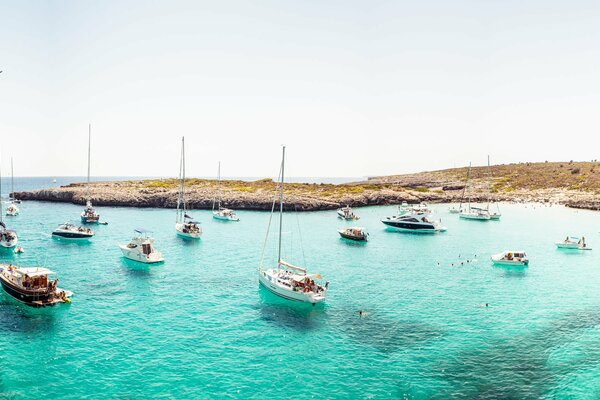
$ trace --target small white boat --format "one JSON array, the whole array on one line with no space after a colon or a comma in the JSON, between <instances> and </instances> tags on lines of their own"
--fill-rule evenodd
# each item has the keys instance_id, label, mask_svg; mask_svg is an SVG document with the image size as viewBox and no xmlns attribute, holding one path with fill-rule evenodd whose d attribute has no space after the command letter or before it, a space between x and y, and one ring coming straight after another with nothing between
<instances>
[{"instance_id":1,"label":"small white boat","mask_svg":"<svg viewBox=\"0 0 600 400\"><path fill-rule=\"evenodd\" d=\"M129 243L125 245L119 245L124 257L128 258L128 259L148 264L157 263L164 261L161 253L154 248L154 239L148 236L149 231L144 229L139 228L135 230L138 235L131 239Z\"/></svg>"},{"instance_id":2,"label":"small white boat","mask_svg":"<svg viewBox=\"0 0 600 400\"><path fill-rule=\"evenodd\" d=\"M308 274L306 269L291 264L286 262L282 259L282 228L283 216L284 182L285 146L283 150L280 174L279 213L280 220L279 231L279 248L277 256L277 265L267 269L263 268L264 254L264 248L259 268L258 267L259 284L274 294L285 299L301 302L315 304L320 303L325 301L328 288L328 281L324 285L320 281L322 278L320 274Z\"/></svg>"},{"instance_id":3,"label":"small white boat","mask_svg":"<svg viewBox=\"0 0 600 400\"><path fill-rule=\"evenodd\" d=\"M488 210L481 208L468 206L467 209L461 211L459 215L461 219L475 220L479 220L486 221L491 220L491 216Z\"/></svg>"},{"instance_id":4,"label":"small white boat","mask_svg":"<svg viewBox=\"0 0 600 400\"><path fill-rule=\"evenodd\" d=\"M74 240L87 240L93 237L94 233L91 229L69 223L62 224L52 232L52 236L56 238Z\"/></svg>"},{"instance_id":5,"label":"small white boat","mask_svg":"<svg viewBox=\"0 0 600 400\"><path fill-rule=\"evenodd\" d=\"M453 206L454 207L450 207L448 211L449 211L449 213L453 214L457 214L461 212L461 209L459 208L457 208Z\"/></svg>"},{"instance_id":6,"label":"small white boat","mask_svg":"<svg viewBox=\"0 0 600 400\"><path fill-rule=\"evenodd\" d=\"M513 266L526 266L530 263L524 251L505 251L502 253L497 254L490 257L494 265Z\"/></svg>"},{"instance_id":7,"label":"small white boat","mask_svg":"<svg viewBox=\"0 0 600 400\"><path fill-rule=\"evenodd\" d=\"M218 166L218 186L216 194L213 200L213 204L212 208L213 218L219 220L228 221L232 221L236 222L239 221L239 217L237 216L236 212L230 209L221 206L221 192L220 185L221 187L220 166L220 160Z\"/></svg>"},{"instance_id":8,"label":"small white boat","mask_svg":"<svg viewBox=\"0 0 600 400\"><path fill-rule=\"evenodd\" d=\"M555 243L558 249L566 249L587 250L591 250L591 248L587 246L587 244L584 237L580 238L574 237L568 237L564 240Z\"/></svg>"},{"instance_id":9,"label":"small white boat","mask_svg":"<svg viewBox=\"0 0 600 400\"><path fill-rule=\"evenodd\" d=\"M17 206L14 202L10 202L6 209L6 215L9 216L17 216L19 213L19 209Z\"/></svg>"},{"instance_id":10,"label":"small white boat","mask_svg":"<svg viewBox=\"0 0 600 400\"><path fill-rule=\"evenodd\" d=\"M180 164L180 185L178 193L176 221L175 228L178 236L187 239L200 239L202 233L202 229L200 226L200 222L193 220L191 216L187 214L187 205L185 197L185 144L184 137L182 137L181 157Z\"/></svg>"},{"instance_id":11,"label":"small white boat","mask_svg":"<svg viewBox=\"0 0 600 400\"><path fill-rule=\"evenodd\" d=\"M341 208L337 210L337 214L339 218L346 220L358 220L359 218L353 211L351 207L347 206Z\"/></svg>"},{"instance_id":12,"label":"small white boat","mask_svg":"<svg viewBox=\"0 0 600 400\"><path fill-rule=\"evenodd\" d=\"M348 228L342 228L337 230L340 236L345 239L356 241L367 241L369 235L364 228L360 227L352 227Z\"/></svg>"},{"instance_id":13,"label":"small white boat","mask_svg":"<svg viewBox=\"0 0 600 400\"><path fill-rule=\"evenodd\" d=\"M6 229L4 223L0 223L0 246L6 248L11 248L15 247L18 243L18 236L16 232L17 231Z\"/></svg>"}]
</instances>

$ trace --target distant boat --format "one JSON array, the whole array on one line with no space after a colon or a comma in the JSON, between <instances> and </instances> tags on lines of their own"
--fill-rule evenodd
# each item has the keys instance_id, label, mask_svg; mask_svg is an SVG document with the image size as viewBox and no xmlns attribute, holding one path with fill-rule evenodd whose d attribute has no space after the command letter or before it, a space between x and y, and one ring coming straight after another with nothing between
<instances>
[{"instance_id":1,"label":"distant boat","mask_svg":"<svg viewBox=\"0 0 600 400\"><path fill-rule=\"evenodd\" d=\"M6 209L6 215L9 216L17 216L19 213L19 209L17 205L21 201L17 201L14 197L14 179L13 160L11 156L11 192L9 196L9 204Z\"/></svg>"},{"instance_id":2,"label":"distant boat","mask_svg":"<svg viewBox=\"0 0 600 400\"><path fill-rule=\"evenodd\" d=\"M339 229L337 230L340 236L345 239L356 241L367 241L369 236L365 229L361 227L349 227L351 228Z\"/></svg>"},{"instance_id":3,"label":"distant boat","mask_svg":"<svg viewBox=\"0 0 600 400\"><path fill-rule=\"evenodd\" d=\"M73 293L69 291L57 288L58 278L53 278L54 273L48 269L39 267L24 268L11 265L0 265L0 282L5 292L16 300L29 306L38 307L52 306L61 303L70 303Z\"/></svg>"},{"instance_id":4,"label":"distant boat","mask_svg":"<svg viewBox=\"0 0 600 400\"><path fill-rule=\"evenodd\" d=\"M154 248L154 239L147 235L152 232L141 228L139 228L134 231L137 235L131 239L129 243L125 245L119 245L122 252L123 256L131 260L148 264L159 263L164 261L163 255Z\"/></svg>"},{"instance_id":5,"label":"distant boat","mask_svg":"<svg viewBox=\"0 0 600 400\"><path fill-rule=\"evenodd\" d=\"M488 154L488 185L489 195L487 207L487 210L490 216L491 221L492 220L500 220L501 216L501 212L500 211L498 202L496 202L496 211L491 211L490 209L491 201L492 185L491 187L492 177L492 172L490 164L490 158Z\"/></svg>"},{"instance_id":6,"label":"distant boat","mask_svg":"<svg viewBox=\"0 0 600 400\"><path fill-rule=\"evenodd\" d=\"M470 195L467 198L467 205L465 209L462 206L463 199L461 198L461 203L459 215L461 219L476 220L485 221L489 221L491 218L489 210L479 207L471 206L471 200ZM464 198L469 182L471 167L470 163L467 174L467 181L463 190L463 198Z\"/></svg>"},{"instance_id":7,"label":"distant boat","mask_svg":"<svg viewBox=\"0 0 600 400\"><path fill-rule=\"evenodd\" d=\"M591 248L587 246L587 244L584 237L580 238L576 237L568 237L564 240L555 243L558 249L566 249L587 250L591 250Z\"/></svg>"},{"instance_id":8,"label":"distant boat","mask_svg":"<svg viewBox=\"0 0 600 400\"><path fill-rule=\"evenodd\" d=\"M90 169L91 147L91 124L89 125L88 140L88 159L87 180L86 189L87 193L87 197L86 206L81 214L81 222L85 224L90 223L98 223L100 216L95 210L92 204L90 193Z\"/></svg>"},{"instance_id":9,"label":"distant boat","mask_svg":"<svg viewBox=\"0 0 600 400\"><path fill-rule=\"evenodd\" d=\"M7 248L12 248L16 246L18 242L18 236L16 231L8 229L3 219L3 213L0 209L0 247ZM2 183L1 185L2 180L1 167L0 170L0 200L2 197Z\"/></svg>"},{"instance_id":10,"label":"distant boat","mask_svg":"<svg viewBox=\"0 0 600 400\"><path fill-rule=\"evenodd\" d=\"M57 180L56 179L52 179L52 183L57 183Z\"/></svg>"},{"instance_id":11,"label":"distant boat","mask_svg":"<svg viewBox=\"0 0 600 400\"><path fill-rule=\"evenodd\" d=\"M529 260L526 255L525 251L504 251L504 252L491 256L491 259L494 265L509 266L526 266L529 264Z\"/></svg>"},{"instance_id":12,"label":"distant boat","mask_svg":"<svg viewBox=\"0 0 600 400\"><path fill-rule=\"evenodd\" d=\"M187 214L185 194L185 146L184 137L182 137L182 142L180 164L180 185L178 193L176 221L175 228L178 236L191 239L199 239L202 234L202 229L199 222L193 220L192 217Z\"/></svg>"},{"instance_id":13,"label":"distant boat","mask_svg":"<svg viewBox=\"0 0 600 400\"><path fill-rule=\"evenodd\" d=\"M306 268L296 266L287 262L282 259L282 227L283 221L284 187L285 147L283 147L280 174L279 213L279 230L278 245L277 266L266 269L263 268L264 251L258 271L260 285L276 295L289 300L315 304L320 303L325 301L328 287L328 282L323 285L318 282L322 278L320 274L308 274ZM273 212L276 205L273 203Z\"/></svg>"},{"instance_id":14,"label":"distant boat","mask_svg":"<svg viewBox=\"0 0 600 400\"><path fill-rule=\"evenodd\" d=\"M91 238L94 236L94 232L91 229L69 223L62 224L52 232L52 236L57 238L75 240L86 240Z\"/></svg>"},{"instance_id":15,"label":"distant boat","mask_svg":"<svg viewBox=\"0 0 600 400\"><path fill-rule=\"evenodd\" d=\"M232 210L221 206L221 186L220 165L219 161L218 168L218 187L217 192L213 201L213 207L212 211L213 213L213 218L220 220L231 221L239 221L239 218L236 213ZM215 205L217 206L215 210Z\"/></svg>"},{"instance_id":16,"label":"distant boat","mask_svg":"<svg viewBox=\"0 0 600 400\"><path fill-rule=\"evenodd\" d=\"M358 220L359 218L353 211L351 207L350 206L346 206L341 208L337 210L337 214L339 218L346 220Z\"/></svg>"},{"instance_id":17,"label":"distant boat","mask_svg":"<svg viewBox=\"0 0 600 400\"><path fill-rule=\"evenodd\" d=\"M404 206L399 208L399 215L387 217L381 220L382 223L388 227L398 231L424 233L433 233L442 232L447 229L441 225L441 220L434 220L432 217L432 210L429 209L426 203L420 203L422 204L412 207Z\"/></svg>"}]
</instances>

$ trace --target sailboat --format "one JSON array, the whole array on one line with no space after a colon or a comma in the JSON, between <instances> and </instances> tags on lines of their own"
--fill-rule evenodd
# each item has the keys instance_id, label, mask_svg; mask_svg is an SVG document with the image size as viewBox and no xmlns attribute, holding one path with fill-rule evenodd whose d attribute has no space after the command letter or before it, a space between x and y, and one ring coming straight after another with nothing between
<instances>
[{"instance_id":1,"label":"sailboat","mask_svg":"<svg viewBox=\"0 0 600 400\"><path fill-rule=\"evenodd\" d=\"M91 142L91 124L89 125L88 140L88 159L87 180L87 184L86 188L87 192L87 197L86 206L84 210L81 214L81 219L82 223L98 223L100 217L93 207L91 200L90 193L90 164Z\"/></svg>"},{"instance_id":2,"label":"sailboat","mask_svg":"<svg viewBox=\"0 0 600 400\"><path fill-rule=\"evenodd\" d=\"M452 214L459 214L462 210L462 204L464 200L466 190L469 180L470 176L471 164L469 164L469 167L467 171L467 179L462 191L460 202L458 208L457 208L453 206L448 211Z\"/></svg>"},{"instance_id":3,"label":"sailboat","mask_svg":"<svg viewBox=\"0 0 600 400\"><path fill-rule=\"evenodd\" d=\"M193 221L192 217L187 214L185 195L185 146L184 137L182 137L182 142L180 164L180 184L177 201L177 212L175 228L178 236L185 238L197 239L201 238L202 230L199 222Z\"/></svg>"},{"instance_id":4,"label":"sailboat","mask_svg":"<svg viewBox=\"0 0 600 400\"><path fill-rule=\"evenodd\" d=\"M488 183L489 195L487 207L487 210L490 216L490 219L495 220L499 220L501 217L501 215L498 203L496 202L497 211L491 211L490 209L491 197L491 192L492 188L491 184L492 178L492 172L490 164L490 158L488 154Z\"/></svg>"},{"instance_id":5,"label":"sailboat","mask_svg":"<svg viewBox=\"0 0 600 400\"><path fill-rule=\"evenodd\" d=\"M220 161L218 167L218 186L217 193L213 201L213 205L212 210L213 214L213 218L226 221L239 221L239 219L234 211L230 209L224 208L221 205L221 190ZM215 205L217 205L217 209L215 211Z\"/></svg>"},{"instance_id":6,"label":"sailboat","mask_svg":"<svg viewBox=\"0 0 600 400\"><path fill-rule=\"evenodd\" d=\"M16 246L18 242L18 237L16 231L8 229L2 218L3 213L0 211L0 247L11 248ZM0 170L0 199L2 198L1 169Z\"/></svg>"},{"instance_id":7,"label":"sailboat","mask_svg":"<svg viewBox=\"0 0 600 400\"><path fill-rule=\"evenodd\" d=\"M292 264L287 262L282 259L282 231L283 221L284 187L285 145L282 151L282 159L280 172L279 213L279 228L278 247L277 266L267 269L263 268L264 254L265 247L258 270L259 283L268 290L280 297L290 300L313 304L320 303L325 300L329 282L327 282L323 285L317 282L322 279L321 274L308 274L307 269ZM271 219L275 210L276 198L273 203ZM267 239L269 232L269 228L267 231Z\"/></svg>"},{"instance_id":8,"label":"sailboat","mask_svg":"<svg viewBox=\"0 0 600 400\"><path fill-rule=\"evenodd\" d=\"M16 205L18 201L15 199L14 194L14 179L13 160L11 156L11 193L9 196L9 203L6 209L6 215L9 216L17 216L19 213L19 209Z\"/></svg>"},{"instance_id":9,"label":"sailboat","mask_svg":"<svg viewBox=\"0 0 600 400\"><path fill-rule=\"evenodd\" d=\"M461 202L460 215L459 213L460 218L474 220L479 220L483 221L491 219L489 211L480 207L471 206L471 200L469 195L467 198L467 205L466 209L462 209L462 199ZM470 174L471 168L471 163L469 166L467 178L467 182L464 189L466 191L469 181Z\"/></svg>"}]
</instances>

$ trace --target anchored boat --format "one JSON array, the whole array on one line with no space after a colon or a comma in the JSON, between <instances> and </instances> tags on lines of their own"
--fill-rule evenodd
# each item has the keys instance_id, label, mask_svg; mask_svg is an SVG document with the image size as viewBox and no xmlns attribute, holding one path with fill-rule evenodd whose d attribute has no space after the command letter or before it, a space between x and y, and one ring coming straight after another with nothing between
<instances>
[{"instance_id":1,"label":"anchored boat","mask_svg":"<svg viewBox=\"0 0 600 400\"><path fill-rule=\"evenodd\" d=\"M337 230L340 236L345 239L356 241L367 241L369 235L364 228L360 227L349 227L351 228L339 229Z\"/></svg>"},{"instance_id":2,"label":"anchored boat","mask_svg":"<svg viewBox=\"0 0 600 400\"><path fill-rule=\"evenodd\" d=\"M17 216L19 213L19 209L17 205L17 204L21 202L17 200L14 198L14 179L13 160L11 156L11 192L9 196L9 203L6 209L6 215L9 216Z\"/></svg>"},{"instance_id":3,"label":"anchored boat","mask_svg":"<svg viewBox=\"0 0 600 400\"><path fill-rule=\"evenodd\" d=\"M93 237L94 233L91 229L69 223L62 224L52 232L52 236L58 238L62 239L77 240L87 240Z\"/></svg>"},{"instance_id":4,"label":"anchored boat","mask_svg":"<svg viewBox=\"0 0 600 400\"><path fill-rule=\"evenodd\" d=\"M133 230L137 235L131 239L129 243L125 245L119 245L124 257L134 261L148 264L157 263L164 261L161 253L154 248L154 239L147 235L152 232L141 228Z\"/></svg>"},{"instance_id":5,"label":"anchored boat","mask_svg":"<svg viewBox=\"0 0 600 400\"><path fill-rule=\"evenodd\" d=\"M346 220L358 220L359 218L353 211L351 207L350 206L346 206L341 208L337 210L337 214L339 218Z\"/></svg>"},{"instance_id":6,"label":"anchored boat","mask_svg":"<svg viewBox=\"0 0 600 400\"><path fill-rule=\"evenodd\" d=\"M176 221L175 228L178 236L188 239L199 239L202 234L202 229L200 226L200 222L192 220L192 217L187 214L187 205L185 195L185 144L184 137L182 137L182 142L180 164L180 185L178 195Z\"/></svg>"},{"instance_id":7,"label":"anchored boat","mask_svg":"<svg viewBox=\"0 0 600 400\"><path fill-rule=\"evenodd\" d=\"M81 214L81 222L85 224L90 223L98 223L100 216L95 210L92 204L90 194L90 169L91 147L91 124L89 125L88 140L88 158L87 181L86 190L87 197L86 206L84 210Z\"/></svg>"},{"instance_id":8,"label":"anchored boat","mask_svg":"<svg viewBox=\"0 0 600 400\"><path fill-rule=\"evenodd\" d=\"M61 303L70 303L73 293L69 291L61 289L57 287L58 279L53 272L46 268L36 267L23 268L11 265L0 265L0 282L5 292L18 301L33 307L39 307L52 306Z\"/></svg>"},{"instance_id":9,"label":"anchored boat","mask_svg":"<svg viewBox=\"0 0 600 400\"><path fill-rule=\"evenodd\" d=\"M213 201L212 211L213 213L213 218L220 220L229 221L239 221L239 218L236 213L232 210L221 206L221 192L220 185L221 187L220 165L220 161L218 164L218 186L217 193ZM216 204L216 209L214 208Z\"/></svg>"},{"instance_id":10,"label":"anchored boat","mask_svg":"<svg viewBox=\"0 0 600 400\"><path fill-rule=\"evenodd\" d=\"M8 229L6 225L3 220L3 213L0 209L0 247L7 248L11 248L16 246L18 242L18 236L16 231ZM1 174L1 168L0 171L0 200L2 196L2 188L1 181L2 183Z\"/></svg>"},{"instance_id":11,"label":"anchored boat","mask_svg":"<svg viewBox=\"0 0 600 400\"><path fill-rule=\"evenodd\" d=\"M565 240L561 241L555 243L558 249L566 249L587 250L591 250L591 248L587 246L587 244L584 237L580 238L576 237L570 237L568 236Z\"/></svg>"},{"instance_id":12,"label":"anchored boat","mask_svg":"<svg viewBox=\"0 0 600 400\"><path fill-rule=\"evenodd\" d=\"M511 266L526 266L530 263L524 251L504 251L504 252L491 256L491 259L494 265Z\"/></svg>"},{"instance_id":13,"label":"anchored boat","mask_svg":"<svg viewBox=\"0 0 600 400\"><path fill-rule=\"evenodd\" d=\"M258 269L259 283L268 290L276 295L289 300L315 304L325 301L328 287L328 282L321 284L320 281L322 278L320 274L308 274L307 269L288 263L282 259L282 233L284 194L284 177L285 155L285 147L283 147L282 159L280 172L279 215L279 232L277 266L270 268L263 268L264 253L265 249L263 247L263 255ZM275 209L275 200L272 208Z\"/></svg>"}]
</instances>

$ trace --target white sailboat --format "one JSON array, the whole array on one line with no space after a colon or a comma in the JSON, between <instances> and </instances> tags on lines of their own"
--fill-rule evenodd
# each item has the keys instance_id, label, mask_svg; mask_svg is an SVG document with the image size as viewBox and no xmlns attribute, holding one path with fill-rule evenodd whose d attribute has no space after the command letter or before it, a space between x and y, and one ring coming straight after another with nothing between
<instances>
[{"instance_id":1,"label":"white sailboat","mask_svg":"<svg viewBox=\"0 0 600 400\"><path fill-rule=\"evenodd\" d=\"M488 154L488 185L489 195L487 209L488 212L491 220L499 220L501 217L500 208L499 210L499 205L496 201L496 206L497 210L495 211L491 211L490 209L491 199L492 185L491 187L492 177L492 172L490 164L490 158Z\"/></svg>"},{"instance_id":2,"label":"white sailboat","mask_svg":"<svg viewBox=\"0 0 600 400\"><path fill-rule=\"evenodd\" d=\"M16 231L8 229L2 218L4 213L0 212L0 247L7 248L12 248L16 246L18 242L18 236ZM2 191L1 166L0 169L0 200L2 197Z\"/></svg>"},{"instance_id":3,"label":"white sailboat","mask_svg":"<svg viewBox=\"0 0 600 400\"><path fill-rule=\"evenodd\" d=\"M185 146L184 137L182 137L182 142L180 164L180 185L178 193L177 206L177 212L175 228L178 236L191 239L197 239L201 238L202 230L199 222L193 221L192 217L187 214L187 210L185 196Z\"/></svg>"},{"instance_id":4,"label":"white sailboat","mask_svg":"<svg viewBox=\"0 0 600 400\"><path fill-rule=\"evenodd\" d=\"M480 207L471 206L470 194L467 198L467 206L464 210L462 207L462 199L461 201L459 217L464 219L475 220L486 221L491 219L490 214L488 210ZM466 191L468 187L471 168L471 163L469 166L467 178L467 182L464 189ZM463 194L464 197L464 191Z\"/></svg>"},{"instance_id":5,"label":"white sailboat","mask_svg":"<svg viewBox=\"0 0 600 400\"><path fill-rule=\"evenodd\" d=\"M81 222L85 224L86 223L98 223L100 216L94 209L91 201L90 190L90 168L91 146L91 124L89 124L88 141L88 159L87 180L87 184L86 188L87 192L87 197L86 206L81 215Z\"/></svg>"},{"instance_id":6,"label":"white sailboat","mask_svg":"<svg viewBox=\"0 0 600 400\"><path fill-rule=\"evenodd\" d=\"M6 209L6 215L9 216L17 216L19 213L19 209L17 205L17 201L14 196L14 179L13 160L11 156L11 193L9 196L9 200L8 205Z\"/></svg>"},{"instance_id":7,"label":"white sailboat","mask_svg":"<svg viewBox=\"0 0 600 400\"><path fill-rule=\"evenodd\" d=\"M218 167L218 186L217 193L213 201L213 205L212 210L213 214L213 218L220 220L229 221L239 221L239 217L237 215L233 210L225 208L221 206L221 193L220 186L221 182L220 169L220 161ZM217 206L215 210L215 205Z\"/></svg>"},{"instance_id":8,"label":"white sailboat","mask_svg":"<svg viewBox=\"0 0 600 400\"><path fill-rule=\"evenodd\" d=\"M267 268L263 268L264 255L265 248L263 248L263 253L258 270L259 282L262 286L276 295L286 299L296 301L313 304L320 303L325 300L328 287L328 281L323 285L317 282L322 278L320 274L308 274L307 269L290 264L282 259L282 235L284 192L285 147L283 147L282 159L280 173L279 216L279 233L278 244L277 267ZM275 201L274 199L271 218L275 209ZM267 239L268 235L269 228L267 231Z\"/></svg>"}]
</instances>

